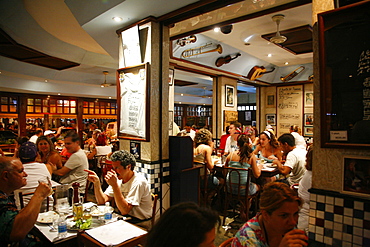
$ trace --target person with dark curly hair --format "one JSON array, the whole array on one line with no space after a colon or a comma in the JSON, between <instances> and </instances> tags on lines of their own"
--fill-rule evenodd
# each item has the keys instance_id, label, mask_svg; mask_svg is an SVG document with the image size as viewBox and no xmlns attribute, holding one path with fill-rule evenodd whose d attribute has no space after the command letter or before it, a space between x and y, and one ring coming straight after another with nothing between
<instances>
[{"instance_id":1,"label":"person with dark curly hair","mask_svg":"<svg viewBox=\"0 0 370 247\"><path fill-rule=\"evenodd\" d=\"M85 170L88 174L88 180L94 184L94 193L98 204L105 204L105 202L114 200L115 204L122 215L129 215L131 218L130 223L137 223L151 219L152 204L150 187L146 178L142 175L133 170L136 165L136 161L133 155L127 151L121 150L113 153L110 157L112 163L113 169L106 173L105 180L109 186L103 193L100 180L96 173L90 170Z\"/></svg>"},{"instance_id":2,"label":"person with dark curly hair","mask_svg":"<svg viewBox=\"0 0 370 247\"><path fill-rule=\"evenodd\" d=\"M182 202L171 207L160 217L158 221L153 227L149 233L147 239L146 247L214 247L215 233L215 225L221 222L217 213L209 208L200 207L196 204L192 202Z\"/></svg>"}]
</instances>

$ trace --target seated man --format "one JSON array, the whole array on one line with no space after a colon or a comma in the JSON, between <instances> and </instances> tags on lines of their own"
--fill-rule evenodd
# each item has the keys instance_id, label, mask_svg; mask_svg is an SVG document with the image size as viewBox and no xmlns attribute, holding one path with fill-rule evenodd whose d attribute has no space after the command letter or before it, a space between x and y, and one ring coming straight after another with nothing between
<instances>
[{"instance_id":1,"label":"seated man","mask_svg":"<svg viewBox=\"0 0 370 247\"><path fill-rule=\"evenodd\" d=\"M78 135L75 131L69 131L65 137L64 140L67 151L72 154L62 168L53 171L53 175L61 176L60 183L63 184L68 184L72 185L72 183L77 182L80 184L79 191L80 195L83 196L85 192L87 173L83 170L88 169L88 160L86 155L84 151L80 147L80 139Z\"/></svg>"},{"instance_id":2,"label":"seated man","mask_svg":"<svg viewBox=\"0 0 370 247\"><path fill-rule=\"evenodd\" d=\"M94 171L86 170L89 173L88 178L89 181L94 183L94 192L98 204L104 204L105 202L114 200L117 207L122 215L128 215L132 217L131 223L137 223L151 218L152 205L150 188L148 182L145 177L135 172L134 169L136 161L132 154L124 150L120 150L113 153L110 157L112 163L113 169L107 172L105 179L109 186L103 194L99 178Z\"/></svg>"},{"instance_id":3,"label":"seated man","mask_svg":"<svg viewBox=\"0 0 370 247\"><path fill-rule=\"evenodd\" d=\"M40 183L37 187L33 196L27 206L19 212L14 203L9 196L14 190L18 189L27 184L26 178L27 174L24 170L21 162L19 159L8 157L0 157L0 240L1 246L8 246L9 243L12 246L16 246L18 241L20 246L27 246L30 242L35 241L27 235L34 226L38 216L42 202L48 196L50 189L46 183Z\"/></svg>"},{"instance_id":4,"label":"seated man","mask_svg":"<svg viewBox=\"0 0 370 247\"><path fill-rule=\"evenodd\" d=\"M286 160L284 164L283 164L277 159L272 162L276 164L279 170L282 175L287 177L284 179L280 180L280 182L284 182L290 185L294 184L299 183L303 176L306 171L305 164L307 150L300 148L296 148L295 143L295 139L293 135L289 133L281 135L278 139L283 152L285 157L286 155Z\"/></svg>"},{"instance_id":5,"label":"seated man","mask_svg":"<svg viewBox=\"0 0 370 247\"><path fill-rule=\"evenodd\" d=\"M51 180L51 175L48 169L51 169L49 164L40 163L35 161L37 154L37 148L35 143L29 142L25 142L20 146L19 151L19 157L24 166L24 170L27 174L27 184L21 188L15 191L15 198L18 209L20 209L20 205L19 192L24 193L22 194L34 192L38 185L38 181L46 178ZM23 202L25 206L28 204L33 194L31 195L27 195L23 196ZM47 200L45 200L41 207L40 212L44 212L47 207ZM49 208L52 209L53 201L53 197L49 195Z\"/></svg>"}]
</instances>

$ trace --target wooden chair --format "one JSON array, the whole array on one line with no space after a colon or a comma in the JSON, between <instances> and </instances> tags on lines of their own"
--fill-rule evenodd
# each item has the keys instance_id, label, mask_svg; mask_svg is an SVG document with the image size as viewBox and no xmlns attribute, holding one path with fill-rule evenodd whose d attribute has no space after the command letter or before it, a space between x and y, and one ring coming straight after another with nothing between
<instances>
[{"instance_id":1,"label":"wooden chair","mask_svg":"<svg viewBox=\"0 0 370 247\"><path fill-rule=\"evenodd\" d=\"M258 206L258 202L257 197L258 199L259 191L253 195L249 195L249 187L251 179L252 173L252 169L248 168L223 167L226 181L225 184L225 194L224 215L223 224L224 226L227 215L228 210L230 205L232 205L233 210L233 214L235 217L237 207L240 213L240 216L243 221L247 221L249 219L250 209L251 204L254 199L255 205L255 210L257 213ZM243 184L242 179L243 173L247 173L247 180ZM241 190L245 188L245 193Z\"/></svg>"},{"instance_id":2,"label":"wooden chair","mask_svg":"<svg viewBox=\"0 0 370 247\"><path fill-rule=\"evenodd\" d=\"M78 232L77 236L78 242L78 246L81 247L104 247L106 246L90 236L83 231L79 232ZM140 236L126 241L117 245L114 246L116 247L134 247L139 246L145 244L147 234Z\"/></svg>"},{"instance_id":3,"label":"wooden chair","mask_svg":"<svg viewBox=\"0 0 370 247\"><path fill-rule=\"evenodd\" d=\"M152 213L151 222L151 226L152 228L155 222L156 216L157 203L158 197L158 195L156 194L152 194L154 193L151 194L152 198Z\"/></svg>"},{"instance_id":4,"label":"wooden chair","mask_svg":"<svg viewBox=\"0 0 370 247\"><path fill-rule=\"evenodd\" d=\"M219 247L231 247L231 244L234 238L230 238L226 240L219 245Z\"/></svg>"},{"instance_id":5,"label":"wooden chair","mask_svg":"<svg viewBox=\"0 0 370 247\"><path fill-rule=\"evenodd\" d=\"M19 201L21 209L23 209L25 207L24 202L24 198L23 198L24 196L33 195L34 193L35 192L24 193L21 191L19 191L18 194ZM50 199L49 195L46 199L46 211L49 211L50 207ZM53 207L54 206L55 206L56 201L54 197ZM54 192L53 197L55 194ZM52 208L51 209L52 211Z\"/></svg>"}]
</instances>

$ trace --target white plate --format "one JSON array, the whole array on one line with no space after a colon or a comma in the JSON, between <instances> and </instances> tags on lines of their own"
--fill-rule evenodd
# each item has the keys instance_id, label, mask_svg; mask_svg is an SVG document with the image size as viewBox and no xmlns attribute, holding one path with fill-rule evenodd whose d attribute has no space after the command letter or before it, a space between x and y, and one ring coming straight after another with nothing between
<instances>
[{"instance_id":1,"label":"white plate","mask_svg":"<svg viewBox=\"0 0 370 247\"><path fill-rule=\"evenodd\" d=\"M49 224L53 222L53 219L59 217L59 216L56 212L52 211L47 211L49 212L39 213L37 220L38 224L39 223Z\"/></svg>"},{"instance_id":2,"label":"white plate","mask_svg":"<svg viewBox=\"0 0 370 247\"><path fill-rule=\"evenodd\" d=\"M105 215L104 214L104 207L106 206L97 206L99 210L99 213L97 212L92 211L90 212L93 217L97 217Z\"/></svg>"}]
</instances>

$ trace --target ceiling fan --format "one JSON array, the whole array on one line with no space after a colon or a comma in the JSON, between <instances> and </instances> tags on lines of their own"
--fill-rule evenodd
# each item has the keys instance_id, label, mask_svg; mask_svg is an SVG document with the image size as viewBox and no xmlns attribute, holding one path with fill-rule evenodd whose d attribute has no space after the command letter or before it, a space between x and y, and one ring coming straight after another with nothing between
<instances>
[{"instance_id":1,"label":"ceiling fan","mask_svg":"<svg viewBox=\"0 0 370 247\"><path fill-rule=\"evenodd\" d=\"M270 42L272 43L279 44L284 43L287 39L287 37L281 35L279 31L279 28L280 22L284 20L285 16L286 15L280 14L279 14L272 16L273 23L274 22L276 22L277 27L277 31L276 35L270 38Z\"/></svg>"},{"instance_id":2,"label":"ceiling fan","mask_svg":"<svg viewBox=\"0 0 370 247\"><path fill-rule=\"evenodd\" d=\"M99 86L103 88L106 87L108 87L116 84L107 83L106 79L106 75L107 76L109 72L107 71L103 71L103 73L105 77L104 83L103 83Z\"/></svg>"}]
</instances>

